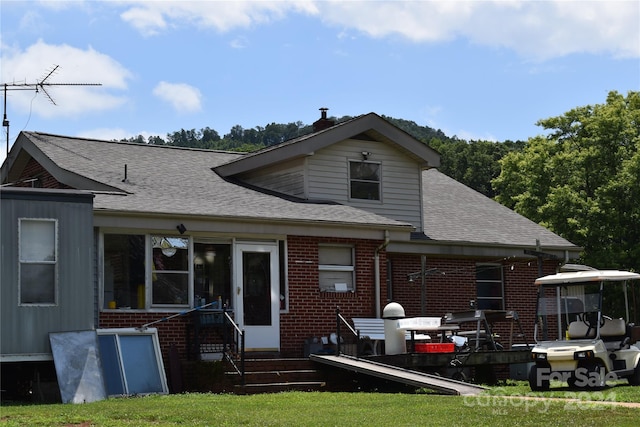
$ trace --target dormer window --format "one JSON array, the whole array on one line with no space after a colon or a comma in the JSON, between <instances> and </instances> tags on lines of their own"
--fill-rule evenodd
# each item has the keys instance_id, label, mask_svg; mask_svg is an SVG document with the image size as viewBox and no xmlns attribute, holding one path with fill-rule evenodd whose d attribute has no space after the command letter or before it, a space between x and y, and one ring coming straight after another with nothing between
<instances>
[{"instance_id":1,"label":"dormer window","mask_svg":"<svg viewBox=\"0 0 640 427\"><path fill-rule=\"evenodd\" d=\"M373 200L380 200L380 196L381 192L380 187L380 163L362 160L362 161L349 161L350 183L350 198L354 199Z\"/></svg>"}]
</instances>

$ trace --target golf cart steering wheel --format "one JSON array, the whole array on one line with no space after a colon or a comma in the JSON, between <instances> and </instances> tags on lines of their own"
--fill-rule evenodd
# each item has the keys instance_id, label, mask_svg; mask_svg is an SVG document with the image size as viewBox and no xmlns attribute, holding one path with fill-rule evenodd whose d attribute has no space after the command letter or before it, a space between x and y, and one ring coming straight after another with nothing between
<instances>
[{"instance_id":1,"label":"golf cart steering wheel","mask_svg":"<svg viewBox=\"0 0 640 427\"><path fill-rule=\"evenodd\" d=\"M585 312L583 313L582 314L582 319L584 324L591 329L596 329L598 322L597 318L599 313L595 312ZM600 319L600 327L604 326L606 316L602 315Z\"/></svg>"}]
</instances>

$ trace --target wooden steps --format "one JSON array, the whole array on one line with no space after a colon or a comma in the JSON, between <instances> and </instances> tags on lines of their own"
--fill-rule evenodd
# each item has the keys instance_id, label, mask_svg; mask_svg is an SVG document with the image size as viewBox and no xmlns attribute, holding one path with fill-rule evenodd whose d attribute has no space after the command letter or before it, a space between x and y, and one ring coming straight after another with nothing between
<instances>
[{"instance_id":1,"label":"wooden steps","mask_svg":"<svg viewBox=\"0 0 640 427\"><path fill-rule=\"evenodd\" d=\"M234 391L239 394L273 393L287 391L318 391L323 389L326 385L323 372L318 370L313 362L306 358L262 358L245 360L245 384L241 385L238 372L226 372L227 376L234 378Z\"/></svg>"}]
</instances>

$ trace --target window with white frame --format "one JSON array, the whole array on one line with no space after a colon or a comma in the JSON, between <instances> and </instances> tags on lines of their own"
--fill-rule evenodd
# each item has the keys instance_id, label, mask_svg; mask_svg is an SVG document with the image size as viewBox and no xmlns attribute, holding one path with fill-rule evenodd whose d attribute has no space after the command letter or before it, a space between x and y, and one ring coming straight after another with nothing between
<instances>
[{"instance_id":1,"label":"window with white frame","mask_svg":"<svg viewBox=\"0 0 640 427\"><path fill-rule=\"evenodd\" d=\"M380 163L367 161L349 161L350 198L354 199L375 200L381 200L380 179L380 171L381 167Z\"/></svg>"},{"instance_id":2,"label":"window with white frame","mask_svg":"<svg viewBox=\"0 0 640 427\"><path fill-rule=\"evenodd\" d=\"M477 301L477 309L483 309L504 310L504 290L502 265L498 264L477 264L476 269Z\"/></svg>"},{"instance_id":3,"label":"window with white frame","mask_svg":"<svg viewBox=\"0 0 640 427\"><path fill-rule=\"evenodd\" d=\"M355 287L354 248L351 246L319 245L319 284L321 292L355 292Z\"/></svg>"},{"instance_id":4,"label":"window with white frame","mask_svg":"<svg viewBox=\"0 0 640 427\"><path fill-rule=\"evenodd\" d=\"M103 245L104 249L103 266L103 308L145 309L151 305L160 306L189 306L190 270L189 239L183 237L116 234L104 234ZM148 265L151 265L151 300L147 301L148 292L146 277ZM147 241L149 237L151 262L148 262Z\"/></svg>"},{"instance_id":5,"label":"window with white frame","mask_svg":"<svg viewBox=\"0 0 640 427\"><path fill-rule=\"evenodd\" d=\"M20 304L56 304L57 286L57 221L53 219L31 219L21 218L19 222L19 282L20 290L19 294Z\"/></svg>"},{"instance_id":6,"label":"window with white frame","mask_svg":"<svg viewBox=\"0 0 640 427\"><path fill-rule=\"evenodd\" d=\"M155 236L151 236L152 258L152 264L153 268L152 277L152 296L151 300L153 305L173 305L188 306L189 302L189 239L181 237Z\"/></svg>"}]
</instances>

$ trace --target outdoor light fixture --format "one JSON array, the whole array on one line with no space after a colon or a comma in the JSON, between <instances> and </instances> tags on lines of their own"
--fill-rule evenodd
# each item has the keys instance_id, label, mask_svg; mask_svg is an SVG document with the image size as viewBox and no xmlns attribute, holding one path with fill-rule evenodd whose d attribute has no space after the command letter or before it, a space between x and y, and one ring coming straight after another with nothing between
<instances>
[{"instance_id":1,"label":"outdoor light fixture","mask_svg":"<svg viewBox=\"0 0 640 427\"><path fill-rule=\"evenodd\" d=\"M180 234L184 234L186 231L187 230L185 226L181 223L176 227Z\"/></svg>"},{"instance_id":2,"label":"outdoor light fixture","mask_svg":"<svg viewBox=\"0 0 640 427\"><path fill-rule=\"evenodd\" d=\"M363 160L368 160L368 158L371 154L370 152L366 151L362 151L361 154L363 158Z\"/></svg>"}]
</instances>

